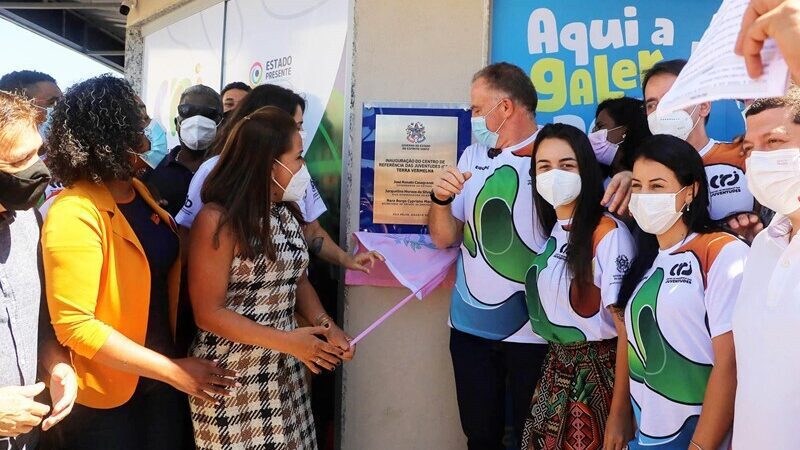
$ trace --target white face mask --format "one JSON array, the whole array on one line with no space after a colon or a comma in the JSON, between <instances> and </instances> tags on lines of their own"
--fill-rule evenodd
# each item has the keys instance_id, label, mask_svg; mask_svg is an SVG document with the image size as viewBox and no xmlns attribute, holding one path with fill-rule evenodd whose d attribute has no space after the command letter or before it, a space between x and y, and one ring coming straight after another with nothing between
<instances>
[{"instance_id":1,"label":"white face mask","mask_svg":"<svg viewBox=\"0 0 800 450\"><path fill-rule=\"evenodd\" d=\"M658 235L662 234L667 231L681 218L683 208L677 211L675 210L676 197L687 187L685 187L676 193L654 194L647 194L633 193L630 200L629 209L640 228L647 233Z\"/></svg>"},{"instance_id":2,"label":"white face mask","mask_svg":"<svg viewBox=\"0 0 800 450\"><path fill-rule=\"evenodd\" d=\"M692 120L692 116L699 105L696 105L691 113L681 109L665 114L660 114L653 112L647 116L649 128L652 134L663 134L670 135L686 140L690 134L700 121L700 117L695 121Z\"/></svg>"},{"instance_id":3,"label":"white face mask","mask_svg":"<svg viewBox=\"0 0 800 450\"><path fill-rule=\"evenodd\" d=\"M608 130L610 129L599 129L588 134L588 136L596 157L599 163L611 166L620 144L615 144L609 141L607 137L609 132L623 127L619 126Z\"/></svg>"},{"instance_id":4,"label":"white face mask","mask_svg":"<svg viewBox=\"0 0 800 450\"><path fill-rule=\"evenodd\" d=\"M311 176L305 164L302 167L297 173L293 173L291 170L278 160L276 158L275 162L293 175L286 187L281 186L279 182L273 177L272 179L284 192L282 197L282 201L287 202L296 202L301 200L305 195L306 190L311 180Z\"/></svg>"},{"instance_id":5,"label":"white face mask","mask_svg":"<svg viewBox=\"0 0 800 450\"><path fill-rule=\"evenodd\" d=\"M581 190L581 179L578 174L558 169L549 170L551 171L536 175L536 188L538 193L549 203L555 208L570 203L577 198Z\"/></svg>"},{"instance_id":6,"label":"white face mask","mask_svg":"<svg viewBox=\"0 0 800 450\"><path fill-rule=\"evenodd\" d=\"M204 151L208 149L212 143L216 135L217 127L217 123L213 120L200 115L196 115L182 120L180 123L179 134L180 141L191 150L198 151Z\"/></svg>"},{"instance_id":7,"label":"white face mask","mask_svg":"<svg viewBox=\"0 0 800 450\"><path fill-rule=\"evenodd\" d=\"M783 215L788 215L800 209L800 157L800 149L784 149L772 151L753 151L746 161L746 175L749 189L759 203Z\"/></svg>"}]
</instances>

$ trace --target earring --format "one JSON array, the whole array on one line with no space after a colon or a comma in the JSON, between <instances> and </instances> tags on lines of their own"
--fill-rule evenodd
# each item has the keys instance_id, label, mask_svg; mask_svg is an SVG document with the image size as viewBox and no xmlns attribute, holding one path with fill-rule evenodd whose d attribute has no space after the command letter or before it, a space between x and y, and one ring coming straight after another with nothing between
<instances>
[{"instance_id":1,"label":"earring","mask_svg":"<svg viewBox=\"0 0 800 450\"><path fill-rule=\"evenodd\" d=\"M687 205L687 209L686 209L688 213L690 211L691 203L688 203Z\"/></svg>"}]
</instances>

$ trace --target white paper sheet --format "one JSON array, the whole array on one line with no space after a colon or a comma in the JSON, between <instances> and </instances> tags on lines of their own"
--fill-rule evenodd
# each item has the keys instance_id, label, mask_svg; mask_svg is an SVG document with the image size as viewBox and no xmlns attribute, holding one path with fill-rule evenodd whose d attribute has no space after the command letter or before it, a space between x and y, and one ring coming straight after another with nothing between
<instances>
[{"instance_id":1,"label":"white paper sheet","mask_svg":"<svg viewBox=\"0 0 800 450\"><path fill-rule=\"evenodd\" d=\"M659 102L656 113L663 114L679 109L683 109L700 103L724 99L749 99L780 96L786 92L789 80L789 71L773 40L766 41L762 53L762 59L764 63L764 73L759 79L753 80L748 76L743 58L734 53L735 44L745 10L750 0L724 0L719 10L714 16L687 64L668 93Z\"/></svg>"}]
</instances>

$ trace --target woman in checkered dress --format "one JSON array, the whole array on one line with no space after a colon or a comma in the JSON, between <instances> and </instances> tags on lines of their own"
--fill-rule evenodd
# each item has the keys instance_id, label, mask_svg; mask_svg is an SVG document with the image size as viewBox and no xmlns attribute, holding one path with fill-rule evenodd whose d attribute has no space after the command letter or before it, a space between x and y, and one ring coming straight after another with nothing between
<instances>
[{"instance_id":1,"label":"woman in checkered dress","mask_svg":"<svg viewBox=\"0 0 800 450\"><path fill-rule=\"evenodd\" d=\"M246 117L232 130L216 167L209 175L202 192L205 205L192 226L189 257L189 289L196 321L201 329L191 349L192 355L219 361L219 366L236 372L239 385L230 391L219 390L209 393L212 402L194 399L191 403L195 440L199 450L228 450L317 449L316 438L304 365L315 373L332 369L352 355L347 336L327 316L305 275L309 257L294 201L304 192L309 178L301 156L302 146L295 122L285 111L266 106ZM297 328L296 313L318 326ZM264 174L271 174L271 181L266 184Z\"/></svg>"}]
</instances>

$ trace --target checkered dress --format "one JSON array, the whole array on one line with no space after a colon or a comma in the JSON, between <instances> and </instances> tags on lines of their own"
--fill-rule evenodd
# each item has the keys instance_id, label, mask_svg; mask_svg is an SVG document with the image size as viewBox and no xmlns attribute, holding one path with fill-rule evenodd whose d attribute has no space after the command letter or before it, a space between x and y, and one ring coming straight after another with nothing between
<instances>
[{"instance_id":1,"label":"checkered dress","mask_svg":"<svg viewBox=\"0 0 800 450\"><path fill-rule=\"evenodd\" d=\"M317 448L309 391L305 378L305 366L292 356L264 348L232 342L208 332L200 331L190 351L193 356L212 360L217 359L222 367L237 371L242 388L234 388L232 397L218 397L220 404L215 406L192 397L191 408L197 450L300 450ZM271 261L263 254L254 259L244 259L237 255L232 262L226 300L227 308L263 325L283 330L293 330L297 325L294 317L297 279L304 273L309 261L306 244L299 225L285 205L277 204L271 209L271 226L276 252L276 261Z\"/></svg>"}]
</instances>

